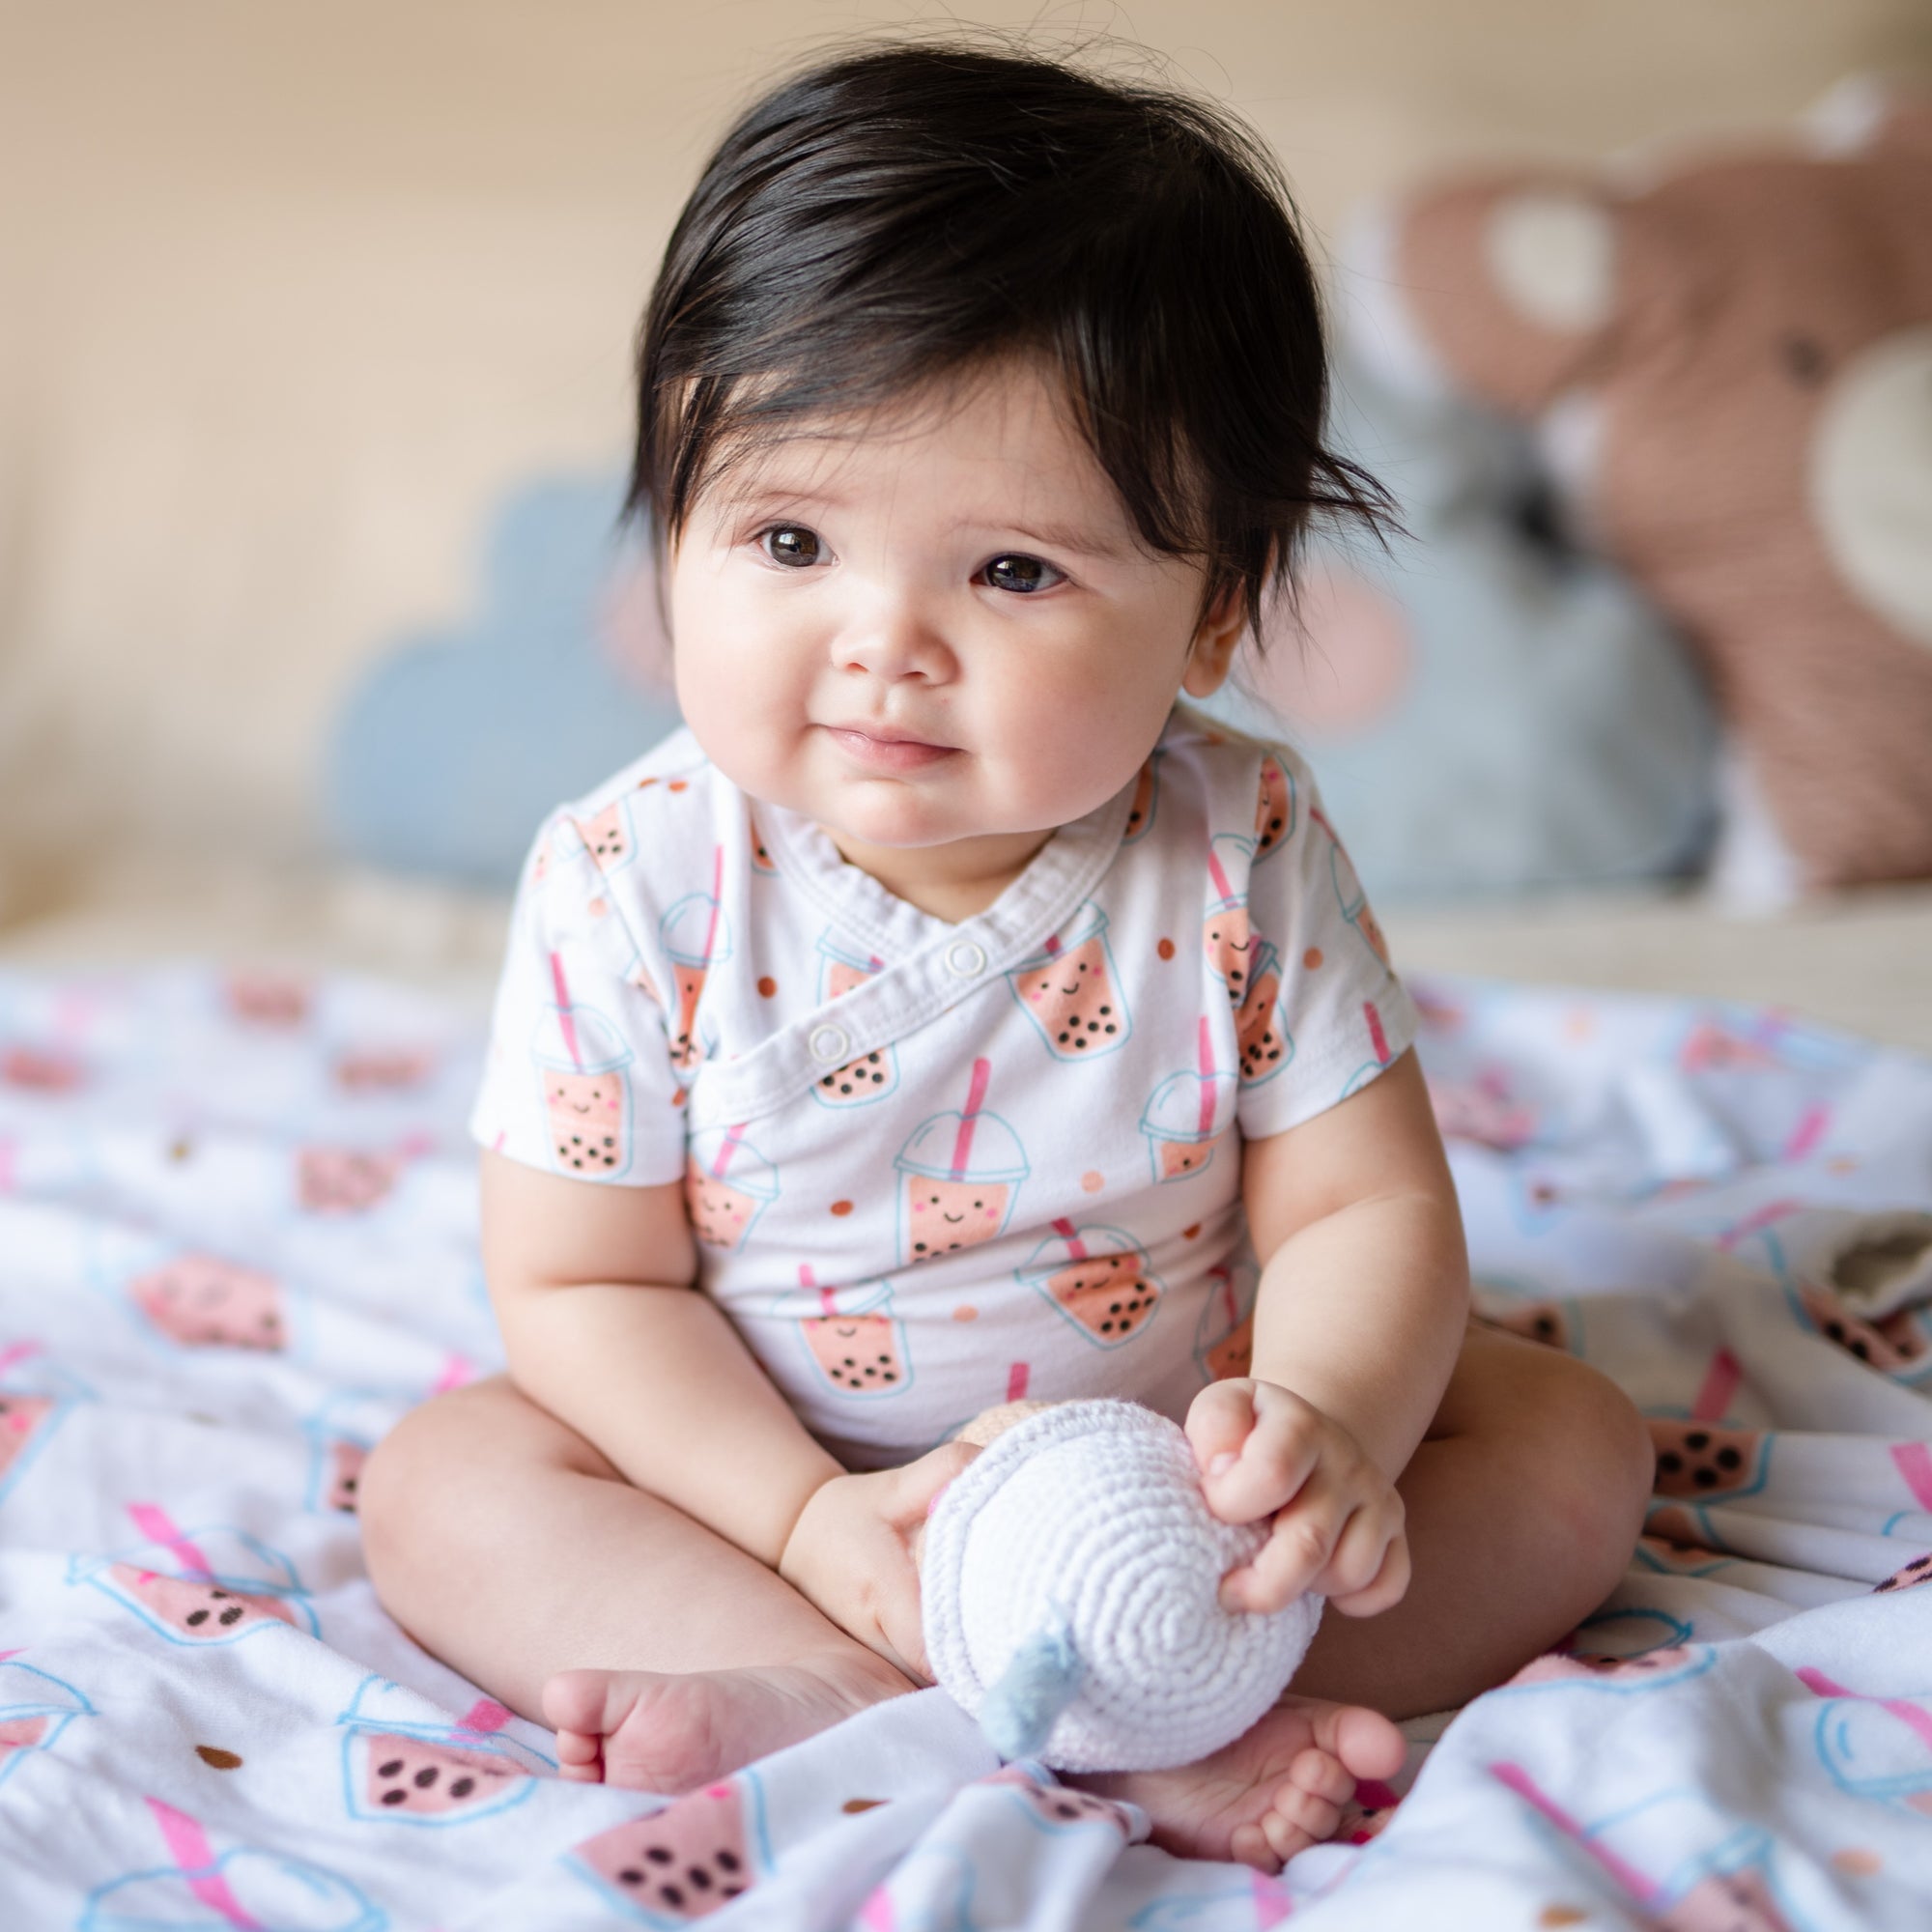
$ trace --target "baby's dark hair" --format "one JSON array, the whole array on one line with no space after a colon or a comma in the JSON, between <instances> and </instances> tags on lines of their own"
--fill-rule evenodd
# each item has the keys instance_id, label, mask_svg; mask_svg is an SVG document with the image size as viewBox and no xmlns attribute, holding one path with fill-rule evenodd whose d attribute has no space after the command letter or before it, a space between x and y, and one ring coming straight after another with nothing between
<instances>
[{"instance_id":1,"label":"baby's dark hair","mask_svg":"<svg viewBox=\"0 0 1932 1932\"><path fill-rule=\"evenodd\" d=\"M1062 380L1077 424L1150 550L1203 561L1205 609L1232 590L1257 626L1267 591L1286 584L1311 514L1338 512L1380 528L1389 505L1378 484L1322 443L1327 374L1317 291L1288 189L1274 161L1252 133L1213 107L1170 90L1100 78L1060 62L963 44L917 43L861 47L792 76L755 102L724 136L678 218L639 333L639 430L627 510L674 540L699 493L735 457L810 424L893 401L1009 355L1039 357Z\"/></svg>"}]
</instances>

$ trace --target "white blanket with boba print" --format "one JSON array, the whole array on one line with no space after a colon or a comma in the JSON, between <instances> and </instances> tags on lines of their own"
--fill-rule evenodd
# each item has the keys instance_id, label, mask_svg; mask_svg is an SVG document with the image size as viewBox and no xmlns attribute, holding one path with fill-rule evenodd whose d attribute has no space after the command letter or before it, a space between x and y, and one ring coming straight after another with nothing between
<instances>
[{"instance_id":1,"label":"white blanket with boba print","mask_svg":"<svg viewBox=\"0 0 1932 1932\"><path fill-rule=\"evenodd\" d=\"M1341 1842L1303 1854L1280 1879L1171 1858L1138 1839L1137 1818L995 1759L940 1692L899 1700L678 1803L557 1781L546 1738L413 1648L378 1610L362 1574L352 1506L360 1457L405 1406L489 1368L496 1347L475 1261L467 1111L482 1052L478 1030L418 998L362 982L242 980L188 967L95 980L0 975L0 1927L121 1932L197 1926L300 1932L743 1924L936 1932L1001 1926L1114 1928L1662 1926L1677 1932L1803 1932L1932 1923L1932 1065L1753 1011L1425 982L1423 1050L1456 1155L1486 1307L1498 1319L1604 1366L1656 1418L1660 1497L1626 1584L1568 1647L1468 1708L1393 1788L1365 1791Z\"/></svg>"}]
</instances>

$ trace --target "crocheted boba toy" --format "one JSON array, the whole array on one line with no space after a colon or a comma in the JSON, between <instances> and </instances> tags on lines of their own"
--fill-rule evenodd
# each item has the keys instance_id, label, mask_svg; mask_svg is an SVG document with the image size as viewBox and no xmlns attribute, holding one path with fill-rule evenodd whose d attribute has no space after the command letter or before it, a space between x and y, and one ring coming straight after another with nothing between
<instances>
[{"instance_id":1,"label":"crocheted boba toy","mask_svg":"<svg viewBox=\"0 0 1932 1932\"><path fill-rule=\"evenodd\" d=\"M1274 1614L1224 1610L1217 1601L1221 1577L1253 1556L1266 1537L1265 1523L1225 1524L1207 1509L1190 1443L1173 1421L1127 1402L1093 1401L1056 1405L1016 1405L980 1416L961 1435L989 1445L944 1492L925 1528L922 1559L924 1637L933 1673L1005 1758L1034 1757L1060 1771L1154 1770L1192 1762L1242 1735L1274 1703L1302 1659L1321 1616L1321 1600L1304 1595Z\"/></svg>"}]
</instances>

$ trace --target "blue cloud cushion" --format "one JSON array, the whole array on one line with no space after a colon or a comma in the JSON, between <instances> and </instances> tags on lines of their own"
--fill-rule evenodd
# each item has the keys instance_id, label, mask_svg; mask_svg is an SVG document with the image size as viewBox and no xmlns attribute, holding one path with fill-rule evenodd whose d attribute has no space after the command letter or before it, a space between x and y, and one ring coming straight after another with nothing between
<instances>
[{"instance_id":1,"label":"blue cloud cushion","mask_svg":"<svg viewBox=\"0 0 1932 1932\"><path fill-rule=\"evenodd\" d=\"M680 723L652 630L650 575L639 547L616 534L620 492L610 481L548 480L522 487L505 503L487 536L481 609L463 630L399 640L351 693L331 736L326 777L327 812L343 851L377 866L491 887L510 884L543 814L645 751Z\"/></svg>"}]
</instances>

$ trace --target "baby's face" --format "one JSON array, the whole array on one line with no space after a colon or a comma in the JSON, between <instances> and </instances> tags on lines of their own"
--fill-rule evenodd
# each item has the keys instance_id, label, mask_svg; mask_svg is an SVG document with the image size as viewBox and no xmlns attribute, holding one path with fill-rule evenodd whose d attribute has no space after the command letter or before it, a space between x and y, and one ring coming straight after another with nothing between
<instances>
[{"instance_id":1,"label":"baby's face","mask_svg":"<svg viewBox=\"0 0 1932 1932\"><path fill-rule=\"evenodd\" d=\"M1233 615L1198 622L1201 567L1141 549L1120 499L1046 381L1017 362L825 435L801 437L733 465L700 497L670 561L669 596L679 703L707 754L748 793L808 814L827 829L845 857L892 885L979 879L1022 865L1046 833L1094 809L1136 778L1179 688L1203 696L1219 683L1240 627Z\"/></svg>"}]
</instances>

